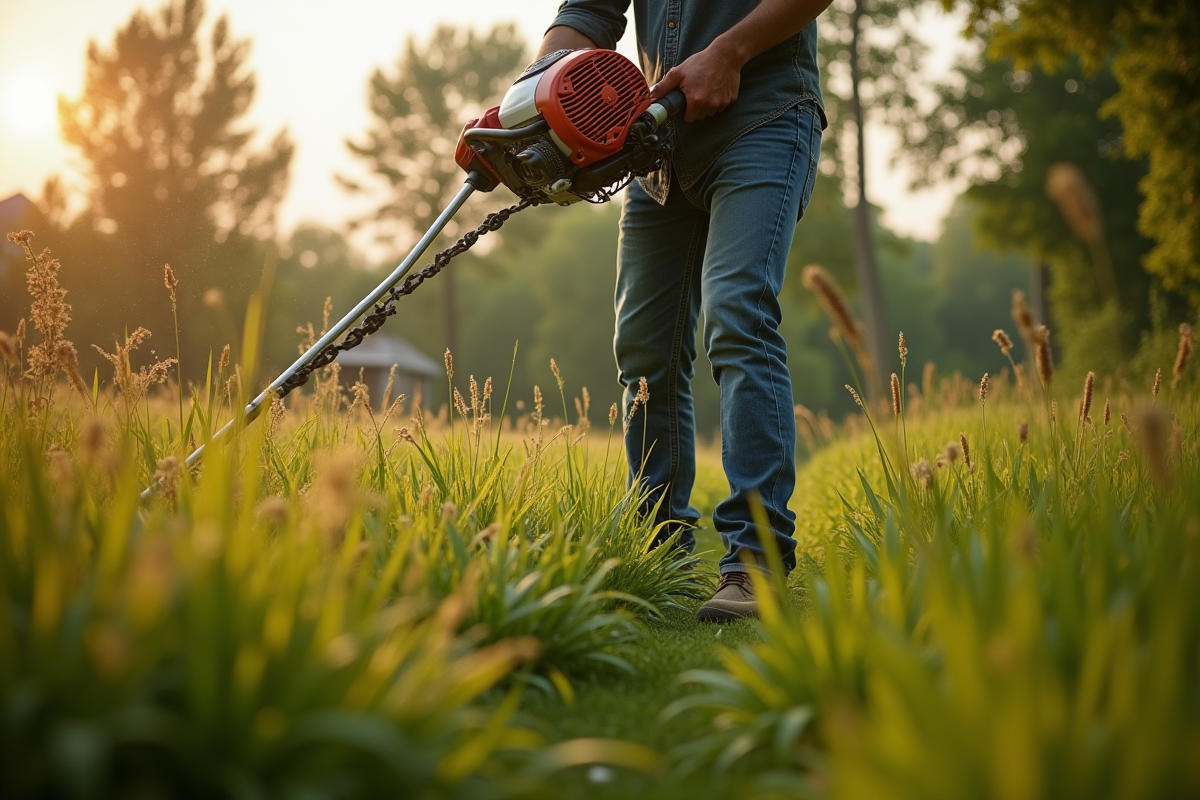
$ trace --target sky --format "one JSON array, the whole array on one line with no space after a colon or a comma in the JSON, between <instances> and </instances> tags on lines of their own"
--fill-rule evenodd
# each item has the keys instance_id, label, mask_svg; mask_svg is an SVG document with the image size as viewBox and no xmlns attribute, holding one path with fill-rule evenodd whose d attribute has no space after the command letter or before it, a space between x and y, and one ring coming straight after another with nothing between
<instances>
[{"instance_id":1,"label":"sky","mask_svg":"<svg viewBox=\"0 0 1200 800\"><path fill-rule=\"evenodd\" d=\"M366 84L372 69L393 65L407 36L423 37L439 23L470 24L483 29L499 22L514 21L530 43L538 42L561 0L438 0L208 0L208 23L227 13L235 36L253 40L250 65L257 75L258 92L248 119L258 127L262 141L286 126L297 147L288 192L280 209L280 227L285 233L303 221L335 227L371 204L367 198L350 196L333 181L334 173L362 174L343 143L367 130ZM94 40L105 48L137 8L157 9L158 0L0 0L0 200L18 191L37 197L46 178L57 173L78 184L78 159L58 136L56 97L76 98L82 88L87 42ZM936 238L957 190L945 184L913 194L903 167L892 164L892 138L887 131L868 129L868 197L884 209L883 223L900 233L929 241ZM921 32L933 48L928 69L931 75L943 74L962 46L956 37L959 21L938 15L925 18ZM633 57L633 22L618 49Z\"/></svg>"}]
</instances>

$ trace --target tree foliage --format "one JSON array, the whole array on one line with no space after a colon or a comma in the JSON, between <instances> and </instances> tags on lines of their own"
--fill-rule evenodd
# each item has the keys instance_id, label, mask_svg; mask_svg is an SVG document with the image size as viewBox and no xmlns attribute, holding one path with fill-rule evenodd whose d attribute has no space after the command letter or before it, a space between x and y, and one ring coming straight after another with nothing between
<instances>
[{"instance_id":1,"label":"tree foliage","mask_svg":"<svg viewBox=\"0 0 1200 800\"><path fill-rule=\"evenodd\" d=\"M1144 261L1146 268L1161 279L1165 288L1186 294L1194 306L1200 306L1200 46L1200 5L1193 0L984 0L968 0L972 30L990 37L992 55L1013 58L1022 69L1037 64L1050 73L1075 54L1089 72L1097 72L1110 63L1119 89L1104 105L1104 113L1118 118L1123 126L1123 144L1129 156L1147 158L1148 172L1138 185L1145 199L1138 215L1139 230L1156 242ZM955 0L943 0L949 8Z\"/></svg>"},{"instance_id":2,"label":"tree foliage","mask_svg":"<svg viewBox=\"0 0 1200 800\"><path fill-rule=\"evenodd\" d=\"M103 337L115 335L129 323L143 325L165 339L172 325L170 303L149 301L164 296L163 265L169 263L179 277L185 332L196 336L195 349L204 348L209 333L200 322L211 317L199 303L205 290L217 286L236 315L239 303L259 279L261 239L272 233L276 210L284 191L294 146L283 130L264 148L253 149L255 130L244 121L255 93L255 78L247 65L250 43L233 37L227 17L219 17L204 40L202 32L205 10L202 0L171 0L153 13L138 10L106 49L93 41L88 48L84 88L78 99L59 101L63 138L83 156L88 206L64 233L68 262L89 264L89 272L73 277L91 299L80 298L80 312ZM66 200L60 183L49 184L46 199L60 217Z\"/></svg>"},{"instance_id":3,"label":"tree foliage","mask_svg":"<svg viewBox=\"0 0 1200 800\"><path fill-rule=\"evenodd\" d=\"M1147 174L1146 160L1126 158L1121 122L1101 112L1120 88L1109 69L1085 70L1076 58L1063 63L1051 74L1034 65L1021 70L1009 59L980 59L960 66L950 81L937 88L933 113L904 129L908 152L927 183L963 176L973 183L966 195L976 207L975 226L979 241L1001 251L1020 251L1052 267L1051 298L1054 321L1064 344L1077 335L1088 335L1089 323L1108 300L1116 306L1107 333L1107 351L1115 361L1136 346L1139 332L1149 327L1151 279L1142 267L1142 260L1153 244L1138 232L1139 183ZM1075 165L1093 189L1099 205L1107 260L1100 260L1075 235L1045 190L1050 168L1063 161ZM1117 291L1105 297L1110 260Z\"/></svg>"},{"instance_id":4,"label":"tree foliage","mask_svg":"<svg viewBox=\"0 0 1200 800\"><path fill-rule=\"evenodd\" d=\"M504 24L483 33L447 25L439 26L424 43L410 36L392 72L376 69L369 80L368 103L372 119L362 141L347 140L348 149L363 162L369 172L366 181L339 175L340 183L352 192L383 198L368 214L352 222L352 228L368 224L374 231L376 240L399 249L414 242L430 225L462 185L464 176L452 157L463 125L497 103L526 62L526 46L513 24ZM458 328L455 274L450 270L439 283L444 300L444 345L456 349ZM450 237L472 226L483 204L474 201L445 230ZM512 201L512 195L502 188L485 202L489 207Z\"/></svg>"}]
</instances>

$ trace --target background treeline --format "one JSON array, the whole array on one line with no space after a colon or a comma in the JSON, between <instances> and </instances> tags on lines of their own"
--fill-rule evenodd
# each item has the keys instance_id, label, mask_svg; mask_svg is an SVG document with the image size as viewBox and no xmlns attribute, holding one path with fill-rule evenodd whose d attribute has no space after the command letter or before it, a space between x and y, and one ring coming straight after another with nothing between
<instances>
[{"instance_id":1,"label":"background treeline","mask_svg":"<svg viewBox=\"0 0 1200 800\"><path fill-rule=\"evenodd\" d=\"M1143 19L1137 33L1085 52L1045 39L1035 53L1015 34L1007 3L978 1L970 7L972 53L941 86L919 81L921 14L940 13L936 4L891 0L836 0L821 33L830 127L814 202L797 230L783 298L796 402L835 413L848 409L847 370L798 274L806 263L821 263L846 286L876 341L903 330L941 374L998 372L1006 361L987 344L991 330L1007 325L1009 296L1016 288L1031 295L1036 313L1049 316L1066 372L1131 364L1142 373L1169 358L1178 321L1196 319L1194 195L1177 187L1200 172L1200 149L1156 151L1140 132L1131 148L1129 126L1153 124L1154 108L1142 102L1136 119L1121 104L1131 84L1129 47L1170 46L1198 17L1189 4L1163 2L1159 21ZM137 325L152 329L159 356L174 355L173 314L161 276L167 262L179 277L180 354L185 379L202 380L210 354L239 341L247 299L256 290L269 292L265 352L272 368L293 359L302 323L320 324L326 295L338 317L379 281L462 181L449 155L464 120L495 103L528 58L529 48L511 25L480 32L447 26L405 43L396 61L368 77L372 125L347 142L360 170L337 177L346 190L373 198L373 210L339 230L313 223L281 236L274 223L294 149L285 130L265 145L244 119L255 94L249 42L236 38L226 17L207 24L201 0L172 0L157 10L137 12L108 44L91 44L83 93L60 104L63 135L83 159L87 191L74 198L53 178L26 217L7 224L31 229L61 260L85 376L102 363L89 344L109 345ZM387 327L435 358L449 345L459 370L504 381L518 340L512 388L527 403L533 384L550 384L549 358L558 360L573 393L586 384L599 415L618 397L612 355L612 298L619 205L534 208L513 219L486 253L466 255L403 306ZM893 128L920 183L958 177L968 184L935 243L909 241L880 226L876 210L865 203L864 126L871 119ZM21 262L10 254L0 257L0 328L12 330L28 307ZM1198 81L1195 56L1153 67L1174 81L1174 98L1187 110ZM697 365L697 415L701 431L717 427L717 392L704 363ZM450 234L460 233L512 197L503 191L474 200ZM372 262L350 243L367 236L390 254ZM1160 102L1162 125L1174 126L1181 108ZM877 357L878 373L894 369L890 343ZM1169 156L1179 172L1164 177L1160 162ZM1068 7L1083 28L1092 12Z\"/></svg>"}]
</instances>

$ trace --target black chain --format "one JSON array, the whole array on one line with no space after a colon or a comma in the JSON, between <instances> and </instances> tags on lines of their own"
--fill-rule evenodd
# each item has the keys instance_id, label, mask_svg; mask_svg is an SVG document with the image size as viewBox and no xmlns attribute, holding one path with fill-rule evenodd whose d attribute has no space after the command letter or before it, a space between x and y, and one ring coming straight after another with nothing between
<instances>
[{"instance_id":1,"label":"black chain","mask_svg":"<svg viewBox=\"0 0 1200 800\"><path fill-rule=\"evenodd\" d=\"M399 287L391 288L386 298L375 305L374 310L364 318L360 324L349 331L340 341L329 344L316 353L275 391L280 399L306 383L311 373L332 363L340 352L344 352L358 346L368 336L379 330L390 316L396 313L395 302L401 297L411 294L426 280L435 276L448 265L453 258L466 252L486 233L498 230L513 214L539 202L535 199L526 199L509 207L489 214L477 228L466 233L453 244L436 255L432 262L419 271L408 276Z\"/></svg>"}]
</instances>

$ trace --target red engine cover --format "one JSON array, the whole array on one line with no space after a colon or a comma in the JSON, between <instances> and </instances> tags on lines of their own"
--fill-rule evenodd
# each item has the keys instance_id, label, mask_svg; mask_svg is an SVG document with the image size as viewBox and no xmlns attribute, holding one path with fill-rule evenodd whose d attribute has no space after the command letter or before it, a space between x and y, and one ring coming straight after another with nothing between
<instances>
[{"instance_id":1,"label":"red engine cover","mask_svg":"<svg viewBox=\"0 0 1200 800\"><path fill-rule=\"evenodd\" d=\"M616 153L623 145L630 126L650 104L648 86L640 70L624 56L610 50L582 50L571 53L552 64L540 78L535 91L535 105L564 145L570 149L570 157L575 166L584 166Z\"/></svg>"},{"instance_id":2,"label":"red engine cover","mask_svg":"<svg viewBox=\"0 0 1200 800\"><path fill-rule=\"evenodd\" d=\"M463 135L469 130L475 128L500 128L499 115L499 107L494 107L486 112L481 118L469 121L464 127L456 147L455 156L455 161L464 171L469 173L476 169L482 169L491 179L491 189L500 182L500 178L493 167L483 159L465 142ZM483 191L491 191L490 187Z\"/></svg>"}]
</instances>

